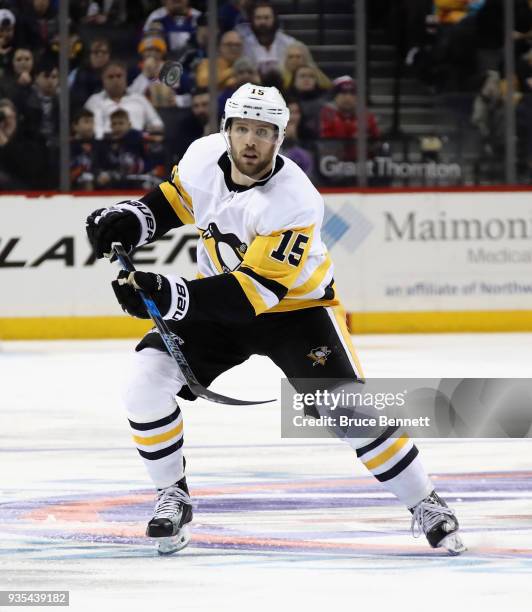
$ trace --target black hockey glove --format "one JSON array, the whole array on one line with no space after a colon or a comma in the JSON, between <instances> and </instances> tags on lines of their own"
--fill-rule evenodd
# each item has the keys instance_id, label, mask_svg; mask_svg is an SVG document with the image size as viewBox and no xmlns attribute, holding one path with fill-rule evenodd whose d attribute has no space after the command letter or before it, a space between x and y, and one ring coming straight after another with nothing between
<instances>
[{"instance_id":1,"label":"black hockey glove","mask_svg":"<svg viewBox=\"0 0 532 612\"><path fill-rule=\"evenodd\" d=\"M124 311L132 316L143 319L148 319L149 315L138 291L142 290L152 298L164 319L181 320L187 313L189 307L190 299L187 284L182 278L175 276L165 276L158 274L142 272L129 272L121 270L116 280L111 283L117 299Z\"/></svg>"},{"instance_id":2,"label":"black hockey glove","mask_svg":"<svg viewBox=\"0 0 532 612\"><path fill-rule=\"evenodd\" d=\"M113 242L121 242L128 254L132 249L145 243L152 239L155 233L155 220L151 210L141 201L124 201L114 206L96 210L86 219L86 228L87 234L97 258L109 257L111 253L111 246Z\"/></svg>"}]
</instances>

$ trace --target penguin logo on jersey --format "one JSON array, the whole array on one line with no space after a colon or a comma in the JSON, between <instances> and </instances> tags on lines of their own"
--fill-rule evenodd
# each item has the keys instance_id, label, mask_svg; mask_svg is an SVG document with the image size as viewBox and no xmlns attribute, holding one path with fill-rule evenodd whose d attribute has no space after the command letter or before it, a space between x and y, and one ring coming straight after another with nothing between
<instances>
[{"instance_id":1,"label":"penguin logo on jersey","mask_svg":"<svg viewBox=\"0 0 532 612\"><path fill-rule=\"evenodd\" d=\"M202 232L201 237L205 242L211 257L215 255L217 262L224 273L228 273L238 268L242 262L248 246L240 240L235 234L231 233L223 234L214 222L208 224L207 230L199 230ZM211 239L214 240L214 250L209 248L207 241Z\"/></svg>"},{"instance_id":2,"label":"penguin logo on jersey","mask_svg":"<svg viewBox=\"0 0 532 612\"><path fill-rule=\"evenodd\" d=\"M324 366L326 363L328 357L332 352L329 348L325 346L321 346L313 349L307 355L313 362L313 367L319 365Z\"/></svg>"}]
</instances>

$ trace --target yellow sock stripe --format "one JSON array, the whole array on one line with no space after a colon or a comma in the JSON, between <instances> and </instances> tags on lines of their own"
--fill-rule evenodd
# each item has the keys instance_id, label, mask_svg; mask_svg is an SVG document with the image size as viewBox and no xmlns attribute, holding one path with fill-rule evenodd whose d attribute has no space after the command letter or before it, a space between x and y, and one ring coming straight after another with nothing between
<instances>
[{"instance_id":1,"label":"yellow sock stripe","mask_svg":"<svg viewBox=\"0 0 532 612\"><path fill-rule=\"evenodd\" d=\"M182 421L174 428L164 433L157 435L147 437L135 436L134 434L133 438L136 443L143 445L153 445L164 442L182 433L183 427L183 423Z\"/></svg>"},{"instance_id":2,"label":"yellow sock stripe","mask_svg":"<svg viewBox=\"0 0 532 612\"><path fill-rule=\"evenodd\" d=\"M367 469L371 470L378 467L383 464L400 451L405 445L409 440L408 434L403 434L400 438L396 440L393 444L384 451L370 460L364 463Z\"/></svg>"},{"instance_id":3,"label":"yellow sock stripe","mask_svg":"<svg viewBox=\"0 0 532 612\"><path fill-rule=\"evenodd\" d=\"M264 300L255 286L251 278L247 275L237 271L233 273L243 290L246 296L252 305L257 315L269 309Z\"/></svg>"}]
</instances>

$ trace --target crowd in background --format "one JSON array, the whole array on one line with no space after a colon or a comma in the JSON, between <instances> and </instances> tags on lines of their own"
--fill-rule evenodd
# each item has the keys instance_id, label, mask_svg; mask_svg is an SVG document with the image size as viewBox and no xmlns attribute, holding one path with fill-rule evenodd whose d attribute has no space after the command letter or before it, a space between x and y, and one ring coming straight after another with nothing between
<instances>
[{"instance_id":1,"label":"crowd in background","mask_svg":"<svg viewBox=\"0 0 532 612\"><path fill-rule=\"evenodd\" d=\"M435 95L449 98L451 94L461 93L461 98L455 97L459 104L462 99L463 112L477 129L481 142L479 153L501 162L504 156L506 128L505 115L505 98L508 85L504 77L504 2L513 2L514 15L513 48L516 71L513 76L515 111L518 141L518 157L522 164L528 166L528 179L532 181L532 10L532 0L394 0L390 5L390 32L402 53L405 64L418 79L428 85Z\"/></svg>"},{"instance_id":2,"label":"crowd in background","mask_svg":"<svg viewBox=\"0 0 532 612\"><path fill-rule=\"evenodd\" d=\"M209 133L209 61L217 63L218 112L221 117L226 99L244 82L276 86L283 92L291 112L282 153L292 158L312 179L315 172L314 143L327 139L354 139L358 133L356 84L349 75L331 79L314 61L308 46L283 32L273 1L220 0L218 17L219 33L217 57L208 59L206 2L190 0L81 0L70 3L70 53L69 76L71 126L71 181L73 190L148 188L159 183L193 140ZM0 190L54 189L58 186L59 130L58 0L0 0ZM373 5L386 6L390 21L389 35L401 50L406 67L437 92L456 90L478 92L470 119L484 136L486 150L502 147L501 120L505 82L501 78L502 46L502 0L383 0ZM532 0L516 0L515 52L517 60L516 101L523 130L532 130L532 116L528 94L532 87ZM184 68L179 88L174 90L156 79L166 59L180 60ZM381 134L375 115L368 112L366 129L370 140L378 141ZM356 160L356 148L351 141L344 149L345 160Z\"/></svg>"}]
</instances>

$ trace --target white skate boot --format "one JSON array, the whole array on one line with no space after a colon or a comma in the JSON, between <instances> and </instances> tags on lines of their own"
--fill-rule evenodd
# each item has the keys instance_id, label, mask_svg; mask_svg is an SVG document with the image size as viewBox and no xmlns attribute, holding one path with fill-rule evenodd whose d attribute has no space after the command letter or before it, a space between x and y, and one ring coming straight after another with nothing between
<instances>
[{"instance_id":1,"label":"white skate boot","mask_svg":"<svg viewBox=\"0 0 532 612\"><path fill-rule=\"evenodd\" d=\"M434 491L410 510L412 517L411 529L413 537L418 537L424 533L431 547L436 548L442 547L446 549L450 555L458 555L466 551L467 549L462 542L458 533L459 525L458 521L454 513L440 497Z\"/></svg>"},{"instance_id":2,"label":"white skate boot","mask_svg":"<svg viewBox=\"0 0 532 612\"><path fill-rule=\"evenodd\" d=\"M187 525L193 519L192 506L185 477L183 477L180 481L166 488L158 490L156 503L153 518L149 521L146 532L147 537L155 538L158 552L162 555L169 555L186 547L191 539Z\"/></svg>"}]
</instances>

